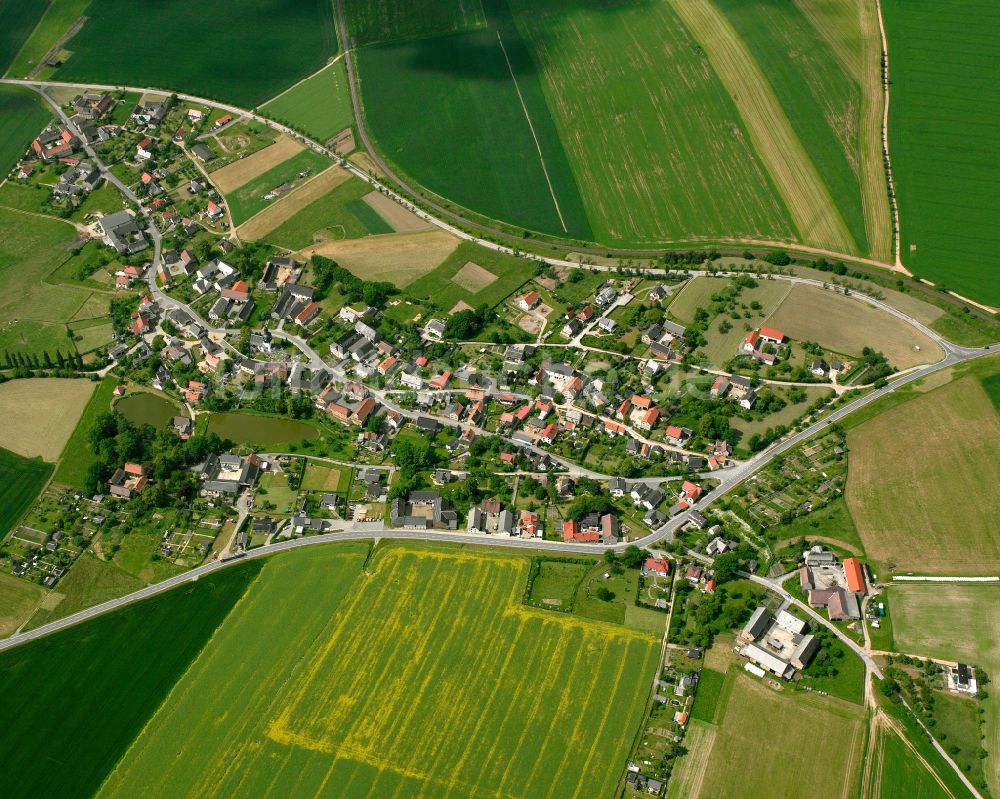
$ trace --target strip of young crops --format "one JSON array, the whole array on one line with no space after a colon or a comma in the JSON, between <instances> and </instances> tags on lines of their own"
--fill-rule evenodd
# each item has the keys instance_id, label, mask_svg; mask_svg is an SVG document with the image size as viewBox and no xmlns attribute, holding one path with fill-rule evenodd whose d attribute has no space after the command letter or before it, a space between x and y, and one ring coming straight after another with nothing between
<instances>
[{"instance_id":1,"label":"strip of young crops","mask_svg":"<svg viewBox=\"0 0 1000 799\"><path fill-rule=\"evenodd\" d=\"M997 32L1000 28L1000 5L990 0L967 0L942 4L921 0L882 0L888 42L890 73L890 145L901 223L902 260L911 271L979 301L1000 307L1000 284L995 258L1000 245L1000 160L997 156L997 127L1000 122L1000 61L996 53Z\"/></svg>"}]
</instances>

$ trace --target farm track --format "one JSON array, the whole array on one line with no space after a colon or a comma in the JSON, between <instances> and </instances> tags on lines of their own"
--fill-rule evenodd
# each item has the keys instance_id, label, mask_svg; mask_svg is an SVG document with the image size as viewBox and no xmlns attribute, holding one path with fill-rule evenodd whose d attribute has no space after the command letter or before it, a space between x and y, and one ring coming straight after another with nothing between
<instances>
[{"instance_id":1,"label":"farm track","mask_svg":"<svg viewBox=\"0 0 1000 799\"><path fill-rule=\"evenodd\" d=\"M675 11L704 49L714 70L729 91L744 121L756 151L776 184L802 239L836 249L855 251L856 246L826 186L795 133L777 98L748 48L722 14L707 0L670 0Z\"/></svg>"}]
</instances>

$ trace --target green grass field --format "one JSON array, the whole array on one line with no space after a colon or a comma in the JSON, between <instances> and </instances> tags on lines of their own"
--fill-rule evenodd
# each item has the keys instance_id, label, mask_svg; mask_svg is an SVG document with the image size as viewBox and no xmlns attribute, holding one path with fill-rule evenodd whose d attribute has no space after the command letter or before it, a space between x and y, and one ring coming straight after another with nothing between
<instances>
[{"instance_id":1,"label":"green grass field","mask_svg":"<svg viewBox=\"0 0 1000 799\"><path fill-rule=\"evenodd\" d=\"M850 458L846 498L868 557L881 564L894 563L900 573L993 575L1000 571L1000 542L993 533L1000 503L996 487L1000 482L1000 463L995 456L1000 446L1000 417L976 377L970 375L939 387L890 408L850 429L848 439ZM959 491L955 501L946 500L952 487Z\"/></svg>"},{"instance_id":2,"label":"green grass field","mask_svg":"<svg viewBox=\"0 0 1000 799\"><path fill-rule=\"evenodd\" d=\"M0 449L0 537L5 536L31 505L51 475L53 467L39 459L31 459L22 457L5 449Z\"/></svg>"},{"instance_id":3,"label":"green grass field","mask_svg":"<svg viewBox=\"0 0 1000 799\"><path fill-rule=\"evenodd\" d=\"M989 677L1000 672L1000 587L995 584L948 584L944 585L895 585L891 588L894 641L899 651L964 662L982 667ZM985 710L985 739L981 743L989 754L983 769L991 792L995 794L1000 788L997 766L1000 761L1000 697L987 685L988 698L982 703ZM963 737L976 740L975 734L966 732Z\"/></svg>"},{"instance_id":4,"label":"green grass field","mask_svg":"<svg viewBox=\"0 0 1000 799\"><path fill-rule=\"evenodd\" d=\"M367 235L392 232L392 228L382 220L372 208L360 199L372 190L367 183L354 176L322 197L305 206L292 217L262 238L269 243L292 250L298 250L314 243L314 234L322 232L325 239L347 239L360 238Z\"/></svg>"},{"instance_id":5,"label":"green grass field","mask_svg":"<svg viewBox=\"0 0 1000 799\"><path fill-rule=\"evenodd\" d=\"M265 200L264 195L286 182L297 180L300 172L308 172L308 176L312 177L330 166L329 160L311 150L303 150L275 166L229 193L227 197L234 225L238 225L278 200Z\"/></svg>"},{"instance_id":6,"label":"green grass field","mask_svg":"<svg viewBox=\"0 0 1000 799\"><path fill-rule=\"evenodd\" d=\"M568 562L546 559L539 559L538 570L533 582L529 602L560 608L568 608L572 607L577 589L591 567L591 563Z\"/></svg>"},{"instance_id":7,"label":"green grass field","mask_svg":"<svg viewBox=\"0 0 1000 799\"><path fill-rule=\"evenodd\" d=\"M40 796L91 796L229 612L255 578L260 565L249 562L86 623L0 654L0 686L6 698L0 713L0 738L9 767L0 778L0 791L5 797L31 799Z\"/></svg>"},{"instance_id":8,"label":"green grass field","mask_svg":"<svg viewBox=\"0 0 1000 799\"><path fill-rule=\"evenodd\" d=\"M421 2L410 0L357 0L346 5L348 28L355 44L360 45L460 31L485 26L485 18L481 4L461 0L425 0Z\"/></svg>"},{"instance_id":9,"label":"green grass field","mask_svg":"<svg viewBox=\"0 0 1000 799\"><path fill-rule=\"evenodd\" d=\"M40 586L8 574L0 574L0 636L6 637L16 632L30 617L47 592Z\"/></svg>"},{"instance_id":10,"label":"green grass field","mask_svg":"<svg viewBox=\"0 0 1000 799\"><path fill-rule=\"evenodd\" d=\"M877 762L868 766L877 768L878 782L878 799L941 799L948 796L937 781L934 775L917 757L901 737L893 732L880 732L876 750Z\"/></svg>"},{"instance_id":11,"label":"green grass field","mask_svg":"<svg viewBox=\"0 0 1000 799\"><path fill-rule=\"evenodd\" d=\"M269 792L303 797L335 792L337 796L529 797L607 796L613 792L633 734L642 714L659 643L654 636L525 607L520 602L530 561L522 557L484 555L468 550L429 546L414 547L384 543L361 573L367 549L360 545L315 548L268 560L253 591L239 604L105 782L101 797L134 796L137 790L155 795L246 796Z\"/></svg>"},{"instance_id":12,"label":"green grass field","mask_svg":"<svg viewBox=\"0 0 1000 799\"><path fill-rule=\"evenodd\" d=\"M883 4L892 81L889 124L890 146L901 220L902 260L911 271L979 301L1000 307L1000 282L994 257L1000 238L995 221L1000 213L1000 161L995 156L995 130L1000 117L1000 61L995 56L995 32L1000 24L1000 7L988 0L964 0L943 6L924 0L887 0Z\"/></svg>"},{"instance_id":13,"label":"green grass field","mask_svg":"<svg viewBox=\"0 0 1000 799\"><path fill-rule=\"evenodd\" d=\"M522 286L534 274L534 265L530 261L489 250L464 241L440 266L409 285L406 289L406 294L430 303L440 311L446 312L462 300L474 308L483 303L494 307ZM498 276L496 281L476 292L469 291L453 281L453 277L470 261Z\"/></svg>"},{"instance_id":14,"label":"green grass field","mask_svg":"<svg viewBox=\"0 0 1000 799\"><path fill-rule=\"evenodd\" d=\"M706 722L713 722L721 699L726 682L726 675L722 673L709 668L703 668L699 674L699 679L696 691L694 704L691 709L691 717Z\"/></svg>"},{"instance_id":15,"label":"green grass field","mask_svg":"<svg viewBox=\"0 0 1000 799\"><path fill-rule=\"evenodd\" d=\"M99 385L87 404L80 419L66 445L53 476L53 481L77 487L82 487L88 470L93 459L89 444L89 432L96 418L100 413L110 410L113 391L119 381L112 376L107 376Z\"/></svg>"},{"instance_id":16,"label":"green grass field","mask_svg":"<svg viewBox=\"0 0 1000 799\"><path fill-rule=\"evenodd\" d=\"M50 0L9 0L0 4L0 75L6 71L45 12Z\"/></svg>"},{"instance_id":17,"label":"green grass field","mask_svg":"<svg viewBox=\"0 0 1000 799\"><path fill-rule=\"evenodd\" d=\"M14 165L19 157L28 147L32 140L42 129L51 118L51 114L34 92L16 86L0 85L0 175L4 176Z\"/></svg>"},{"instance_id":18,"label":"green grass field","mask_svg":"<svg viewBox=\"0 0 1000 799\"><path fill-rule=\"evenodd\" d=\"M409 177L454 203L514 225L566 237L590 240L591 230L574 175L544 96L532 55L509 16L505 0L485 0L491 27L460 33L365 48L356 53L366 119L382 153ZM503 49L497 34L502 33Z\"/></svg>"},{"instance_id":19,"label":"green grass field","mask_svg":"<svg viewBox=\"0 0 1000 799\"><path fill-rule=\"evenodd\" d=\"M331 3L320 0L221 0L208 5L187 0L171 0L150 5L138 13L132 0L93 0L86 9L88 21L66 46L73 54L56 73L58 80L86 82L110 82L182 91L253 107L320 68L337 50ZM156 31L156 49L164 57L149 57L149 31Z\"/></svg>"},{"instance_id":20,"label":"green grass field","mask_svg":"<svg viewBox=\"0 0 1000 799\"><path fill-rule=\"evenodd\" d=\"M263 114L302 130L322 142L353 124L353 114L345 67L342 60L327 67L280 96L263 105L260 110Z\"/></svg>"},{"instance_id":21,"label":"green grass field","mask_svg":"<svg viewBox=\"0 0 1000 799\"><path fill-rule=\"evenodd\" d=\"M38 23L16 56L7 73L11 78L26 78L55 44L71 27L76 20L83 15L92 0L51 0Z\"/></svg>"}]
</instances>

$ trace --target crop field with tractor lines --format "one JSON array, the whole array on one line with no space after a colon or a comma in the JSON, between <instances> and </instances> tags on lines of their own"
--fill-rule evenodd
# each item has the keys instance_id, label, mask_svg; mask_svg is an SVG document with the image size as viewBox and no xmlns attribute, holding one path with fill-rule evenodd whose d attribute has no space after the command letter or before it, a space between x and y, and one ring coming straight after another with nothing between
<instances>
[{"instance_id":1,"label":"crop field with tractor lines","mask_svg":"<svg viewBox=\"0 0 1000 799\"><path fill-rule=\"evenodd\" d=\"M267 561L254 591L239 604L105 782L99 796L170 795L228 796L257 795L263 790L300 796L559 797L609 795L616 785L632 734L642 713L659 644L655 636L523 606L521 601L531 561L524 557L482 554L460 548L382 544L362 571L368 548L352 544L306 550ZM564 680L566 674L587 674L584 682Z\"/></svg>"}]
</instances>

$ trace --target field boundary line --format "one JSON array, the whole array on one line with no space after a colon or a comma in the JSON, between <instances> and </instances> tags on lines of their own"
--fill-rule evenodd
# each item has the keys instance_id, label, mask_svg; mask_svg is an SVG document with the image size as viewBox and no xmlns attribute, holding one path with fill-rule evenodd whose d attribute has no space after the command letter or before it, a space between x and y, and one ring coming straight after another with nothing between
<instances>
[{"instance_id":1,"label":"field boundary line","mask_svg":"<svg viewBox=\"0 0 1000 799\"><path fill-rule=\"evenodd\" d=\"M887 37L881 0L876 0L876 6L882 43L883 120L882 127L883 152L888 193L893 216L895 260L896 268L909 272L905 268L901 259L901 237L900 220L889 148L889 111L890 101L889 78L889 58Z\"/></svg>"},{"instance_id":2,"label":"field boundary line","mask_svg":"<svg viewBox=\"0 0 1000 799\"><path fill-rule=\"evenodd\" d=\"M891 578L895 582L912 582L917 583L921 582L940 583L996 583L1000 582L1000 576L909 576L894 576Z\"/></svg>"},{"instance_id":3,"label":"field boundary line","mask_svg":"<svg viewBox=\"0 0 1000 799\"><path fill-rule=\"evenodd\" d=\"M555 208L564 232L568 232L544 159L539 141L536 135L530 115L526 106L499 30L497 36L499 45L506 62L521 105L539 156L540 164L551 194Z\"/></svg>"}]
</instances>

